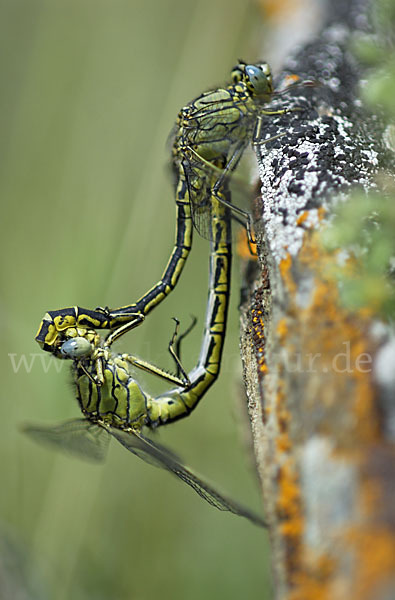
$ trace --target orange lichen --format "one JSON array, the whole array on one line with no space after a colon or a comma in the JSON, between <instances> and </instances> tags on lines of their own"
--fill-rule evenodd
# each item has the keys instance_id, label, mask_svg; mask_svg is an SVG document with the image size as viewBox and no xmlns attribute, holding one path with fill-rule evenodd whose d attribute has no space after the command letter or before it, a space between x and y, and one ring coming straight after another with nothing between
<instances>
[{"instance_id":1,"label":"orange lichen","mask_svg":"<svg viewBox=\"0 0 395 600\"><path fill-rule=\"evenodd\" d=\"M284 259L282 259L279 266L280 272L285 283L290 292L296 292L296 285L293 279L291 272L292 262L292 257L288 252L287 255Z\"/></svg>"},{"instance_id":2,"label":"orange lichen","mask_svg":"<svg viewBox=\"0 0 395 600\"><path fill-rule=\"evenodd\" d=\"M374 520L379 513L383 502L379 483L370 480L361 484L359 498L362 512L368 519L361 522L359 526L351 527L337 534L336 546L339 558L346 556L346 561L349 566L346 573L339 567L337 559L322 555L317 558L316 554L303 548L301 554L301 561L296 572L292 573L290 577L291 590L287 600L341 600L345 598L358 598L358 600L370 600L378 596L381 590L392 584L395 567L395 532L389 528L374 524ZM368 522L371 515L372 523ZM342 553L339 548L344 548Z\"/></svg>"},{"instance_id":3,"label":"orange lichen","mask_svg":"<svg viewBox=\"0 0 395 600\"><path fill-rule=\"evenodd\" d=\"M288 518L295 517L300 518L300 508L299 504L300 500L300 489L297 477L294 470L291 466L291 462L289 461L281 467L279 477L282 493L278 501L278 507L282 514L286 515Z\"/></svg>"},{"instance_id":4,"label":"orange lichen","mask_svg":"<svg viewBox=\"0 0 395 600\"><path fill-rule=\"evenodd\" d=\"M368 529L355 529L351 530L345 534L346 541L353 547L355 554L355 564L356 568L353 574L352 590L353 596L359 600L369 600L376 597L381 585L385 584L393 580L395 569L395 537L393 531L375 526Z\"/></svg>"},{"instance_id":5,"label":"orange lichen","mask_svg":"<svg viewBox=\"0 0 395 600\"><path fill-rule=\"evenodd\" d=\"M280 379L278 386L277 397L275 407L277 419L278 433L276 440L277 443L276 460L279 466L278 477L278 486L277 509L280 520L280 530L282 535L287 538L286 551L286 561L288 565L288 569L292 571L298 563L301 544L301 537L303 530L303 522L301 504L301 493L297 471L291 452L292 448L292 443L289 433L289 424L291 416L286 406L283 386Z\"/></svg>"},{"instance_id":6,"label":"orange lichen","mask_svg":"<svg viewBox=\"0 0 395 600\"><path fill-rule=\"evenodd\" d=\"M328 556L322 555L313 559L306 570L300 571L293 576L291 582L292 588L288 596L288 600L334 600L337 596L334 595L331 584L331 580L335 567L335 561Z\"/></svg>"},{"instance_id":7,"label":"orange lichen","mask_svg":"<svg viewBox=\"0 0 395 600\"><path fill-rule=\"evenodd\" d=\"M280 533L288 540L285 547L287 568L288 572L293 572L297 567L300 560L301 542L304 525L301 508L301 493L296 469L292 459L288 457L284 463L280 468L278 477L279 493L277 504L277 509L280 519Z\"/></svg>"},{"instance_id":8,"label":"orange lichen","mask_svg":"<svg viewBox=\"0 0 395 600\"><path fill-rule=\"evenodd\" d=\"M300 76L295 74L289 74L291 75L286 75L285 80L286 85L289 85L297 82L300 81Z\"/></svg>"},{"instance_id":9,"label":"orange lichen","mask_svg":"<svg viewBox=\"0 0 395 600\"><path fill-rule=\"evenodd\" d=\"M263 319L263 311L259 308L253 308L251 312L251 317L253 338L255 354L258 364L260 372L263 376L268 370L265 360L265 354L264 350L265 344L265 338L264 331L265 325Z\"/></svg>"},{"instance_id":10,"label":"orange lichen","mask_svg":"<svg viewBox=\"0 0 395 600\"><path fill-rule=\"evenodd\" d=\"M277 420L276 450L274 456L278 470L277 510L280 523L280 533L283 537L286 572L291 589L288 600L331 600L335 598L351 597L363 600L374 597L375 585L395 571L395 535L387 530L357 528L343 538L333 541L334 532L328 532L328 547L342 549L353 560L356 570L351 582L345 578L335 558L327 554L312 554L303 541L304 520L298 467L293 454L294 441L290 434L289 425L291 416L286 403L288 381L300 381L312 386L310 392L307 385L303 401L307 412L318 416L309 423L318 432L329 431L335 447L334 452L349 460L358 470L369 447L380 439L379 417L368 359L375 350L369 335L371 310L352 312L342 305L336 281L329 275L337 259L322 248L317 234L306 231L301 252L294 258L289 254L280 262L280 272L284 288L287 293L287 314L278 321L274 330L276 346L285 349L288 357L294 349L301 357L300 372L288 374L285 363L278 363L277 395L274 403ZM380 493L367 476L359 485L365 504L365 511L377 516L379 511ZM299 274L310 276L312 292L306 296L305 306L300 306L300 297L296 298ZM309 377L308 360L311 356L318 358L313 365L320 373ZM307 218L304 212L299 218L301 223ZM349 590L345 596L338 590Z\"/></svg>"},{"instance_id":11,"label":"orange lichen","mask_svg":"<svg viewBox=\"0 0 395 600\"><path fill-rule=\"evenodd\" d=\"M289 339L293 333L300 342L299 352L303 366L308 365L307 359L315 356L314 368L319 368L324 373L330 373L332 393L324 389L327 385L327 379L322 376L323 397L332 400L343 398L346 402L352 398L355 417L354 423L360 435L366 440L374 438L378 432L378 422L375 405L373 401L374 391L369 371L369 364L362 362L364 358L368 360L370 356L371 344L367 337L367 325L361 313L352 313L341 305L337 285L333 280L325 276L333 257L323 251L316 234L312 235L305 234L303 246L295 263L295 269L311 273L314 280L313 292L306 307L292 306L295 297L296 285L291 273L292 261L290 255L281 262L280 269L284 285L289 292L290 310L299 315L294 324L294 329L287 334ZM280 344L284 344L282 333L283 323L279 322L277 329ZM293 325L288 323L288 328Z\"/></svg>"},{"instance_id":12,"label":"orange lichen","mask_svg":"<svg viewBox=\"0 0 395 600\"><path fill-rule=\"evenodd\" d=\"M287 452L289 451L291 447L291 443L288 435L280 434L277 438L276 443L278 452L282 453L283 452Z\"/></svg>"},{"instance_id":13,"label":"orange lichen","mask_svg":"<svg viewBox=\"0 0 395 600\"><path fill-rule=\"evenodd\" d=\"M287 321L286 318L283 318L278 321L276 329L276 332L281 342L284 338L285 338L288 331Z\"/></svg>"},{"instance_id":14,"label":"orange lichen","mask_svg":"<svg viewBox=\"0 0 395 600\"><path fill-rule=\"evenodd\" d=\"M376 350L370 335L372 306L353 312L342 304L335 275L342 268L347 272L354 267L350 261L339 267L339 258L323 249L317 233L305 231L301 250L296 258L287 253L279 266L283 287L285 313L271 328L271 352L285 351L275 362L276 369L271 369L265 411L272 427L276 427L275 446L269 449L273 467L272 487L277 486L275 502L278 521L278 534L284 559L282 566L289 586L288 600L330 600L347 598L370 599L376 596L376 586L388 582L395 571L395 531L383 525L389 517L383 508L389 503L383 499L382 482L387 475L376 472L375 465L384 466L380 456L376 456L375 448L381 444L380 415L375 396L369 360ZM327 434L333 446L332 459L344 461L359 477L349 485L355 487L355 525L329 530L323 547L308 547L303 536L305 524L298 462L299 452L307 438L315 434ZM256 308L252 315L252 324L260 373L266 373L264 311ZM292 385L301 391L296 403L300 415L306 416L307 428L301 423L290 424L294 414L287 400ZM285 360L294 354L300 361L295 369L288 368ZM298 225L303 227L309 214L307 210L298 216ZM300 294L300 280L307 283ZM318 215L321 220L325 213L323 209ZM392 465L390 451L387 464Z\"/></svg>"},{"instance_id":15,"label":"orange lichen","mask_svg":"<svg viewBox=\"0 0 395 600\"><path fill-rule=\"evenodd\" d=\"M295 0L260 0L260 4L263 10L265 18L268 18L274 21L281 22L288 18L291 13L295 10Z\"/></svg>"},{"instance_id":16,"label":"orange lichen","mask_svg":"<svg viewBox=\"0 0 395 600\"><path fill-rule=\"evenodd\" d=\"M387 464L390 474L393 470L394 449L387 445L380 453L380 462L383 473L377 473L374 463L369 466L372 454L366 458L364 468L364 476L361 482L358 499L360 512L363 517L363 523L358 527L349 528L343 535L344 542L353 550L355 568L353 574L352 588L354 596L361 600L369 600L377 596L379 588L393 580L395 569L395 528L384 524L384 514L390 514L393 503L391 489L384 490L387 483L383 464Z\"/></svg>"},{"instance_id":17,"label":"orange lichen","mask_svg":"<svg viewBox=\"0 0 395 600\"><path fill-rule=\"evenodd\" d=\"M303 211L299 216L296 221L296 223L298 226L302 225L302 223L306 220L309 215L309 211Z\"/></svg>"}]
</instances>

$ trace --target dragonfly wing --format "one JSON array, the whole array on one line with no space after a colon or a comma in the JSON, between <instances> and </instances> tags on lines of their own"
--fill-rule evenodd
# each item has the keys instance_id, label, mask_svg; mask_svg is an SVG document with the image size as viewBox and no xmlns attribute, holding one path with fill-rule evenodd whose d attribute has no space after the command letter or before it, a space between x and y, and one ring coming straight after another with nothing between
<instances>
[{"instance_id":1,"label":"dragonfly wing","mask_svg":"<svg viewBox=\"0 0 395 600\"><path fill-rule=\"evenodd\" d=\"M267 526L263 519L248 509L223 495L216 490L209 484L205 482L191 471L179 461L178 457L165 447L137 432L128 432L111 428L110 433L126 448L131 452L135 454L145 461L158 467L163 468L172 473L191 487L205 500L211 505L222 511L228 511L237 515L247 518L255 524L263 527Z\"/></svg>"},{"instance_id":2,"label":"dragonfly wing","mask_svg":"<svg viewBox=\"0 0 395 600\"><path fill-rule=\"evenodd\" d=\"M211 193L211 178L205 173L204 166L196 161L184 160L183 166L190 204L191 205L192 219L195 228L202 237L209 240L213 240L211 212L212 210Z\"/></svg>"},{"instance_id":3,"label":"dragonfly wing","mask_svg":"<svg viewBox=\"0 0 395 600\"><path fill-rule=\"evenodd\" d=\"M137 431L131 431L129 432L110 427L109 433L114 437L126 448L131 452L146 462L154 466L161 468L166 468L163 463L165 461L170 462L172 461L177 462L181 459L169 449L147 438ZM160 454L161 460L158 458L157 454Z\"/></svg>"},{"instance_id":4,"label":"dragonfly wing","mask_svg":"<svg viewBox=\"0 0 395 600\"><path fill-rule=\"evenodd\" d=\"M42 426L30 424L22 426L22 431L27 434L30 438L37 442L65 452L86 460L97 462L102 462L105 458L110 438L106 430L91 422L86 419L74 419L52 426Z\"/></svg>"},{"instance_id":5,"label":"dragonfly wing","mask_svg":"<svg viewBox=\"0 0 395 600\"><path fill-rule=\"evenodd\" d=\"M229 184L234 169L238 161L229 170L225 169L220 169L205 163L203 159L199 161L197 156L193 157L189 156L182 162L191 207L192 219L194 227L202 237L211 241L215 238L215 231L213 231L213 206L218 200L212 193L213 187L222 175L224 178L222 185L222 192L230 198L227 193ZM232 234L229 228L227 243L232 243ZM235 207L235 212L231 210L231 215L237 219L237 210Z\"/></svg>"}]
</instances>

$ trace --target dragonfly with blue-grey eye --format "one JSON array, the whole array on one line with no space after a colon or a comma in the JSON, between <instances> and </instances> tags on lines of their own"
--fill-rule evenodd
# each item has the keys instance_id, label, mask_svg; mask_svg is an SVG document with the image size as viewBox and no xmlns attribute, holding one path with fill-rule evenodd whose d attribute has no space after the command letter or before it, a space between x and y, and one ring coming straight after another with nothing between
<instances>
[{"instance_id":1,"label":"dragonfly with blue-grey eye","mask_svg":"<svg viewBox=\"0 0 395 600\"><path fill-rule=\"evenodd\" d=\"M233 218L241 222L247 229L250 241L252 241L252 226L250 214L219 193L222 185L234 172L247 145L261 140L265 117L285 114L299 109L293 106L269 111L263 107L275 97L282 95L297 86L311 84L309 81L293 83L280 91L274 91L271 70L267 63L247 64L240 61L232 71L232 81L228 86L203 93L180 111L172 136L172 164L176 186L176 238L173 250L161 279L136 302L116 309L100 308L93 310L75 306L47 312L40 325L36 339L43 349L54 352L66 340L65 333L74 329L74 335L89 329L110 329L114 340L125 332L141 324L150 311L159 304L176 286L191 249L193 225L202 236L209 239L213 238L211 211L214 197L230 209ZM280 134L262 142L267 143L284 135Z\"/></svg>"},{"instance_id":2,"label":"dragonfly with blue-grey eye","mask_svg":"<svg viewBox=\"0 0 395 600\"><path fill-rule=\"evenodd\" d=\"M270 71L267 66L239 64L234 71L233 83L226 88L205 93L181 111L177 124L173 147L173 165L178 174L177 193L177 241L162 280L135 304L112 311L102 309L93 311L75 307L48 312L41 324L36 338L42 347L57 357L72 360L78 400L85 419L50 428L30 426L26 429L32 436L93 458L102 456L103 441L113 436L132 452L148 461L168 469L194 488L202 497L222 510L229 510L262 525L262 519L218 493L189 470L168 451L143 435L142 427L154 428L188 415L218 376L225 329L230 273L230 216L236 214L237 219L244 221L248 230L249 215L232 204L227 189L228 177L236 167L254 126L253 117L257 117L257 109L251 101L254 94L261 99L256 105L267 102L273 94ZM192 221L198 231L211 240L212 247L209 301L206 316L206 326L198 365L189 375L183 370L174 347L176 343L174 338L169 347L182 378L173 376L145 361L131 355L114 353L111 348L115 340L141 323L150 310L160 302L175 285L185 262L192 238ZM129 372L130 364L178 385L175 389L156 398L148 396ZM98 332L102 329L111 329L104 341ZM264 114L283 114L289 110L284 109Z\"/></svg>"},{"instance_id":3,"label":"dragonfly with blue-grey eye","mask_svg":"<svg viewBox=\"0 0 395 600\"><path fill-rule=\"evenodd\" d=\"M70 337L53 352L56 357L71 361L77 399L84 418L53 426L26 425L24 431L36 440L92 460L103 460L109 439L113 437L129 451L147 462L168 470L191 487L207 502L222 511L228 511L247 518L256 525L267 526L262 518L249 509L222 494L183 464L177 456L143 433L143 429L152 430L188 416L217 379L219 373L225 333L230 285L231 247L229 242L230 212L226 205L215 200L212 215L215 238L211 242L209 288L205 324L199 359L194 369L187 374L178 356L177 336L178 324L168 347L177 366L177 374L173 375L134 356L114 352L111 347L115 338L111 333L103 340L95 329L83 329L74 337L74 328L64 334ZM154 398L145 392L131 371L131 367L141 368L177 386ZM218 193L226 198L227 191L224 186Z\"/></svg>"}]
</instances>

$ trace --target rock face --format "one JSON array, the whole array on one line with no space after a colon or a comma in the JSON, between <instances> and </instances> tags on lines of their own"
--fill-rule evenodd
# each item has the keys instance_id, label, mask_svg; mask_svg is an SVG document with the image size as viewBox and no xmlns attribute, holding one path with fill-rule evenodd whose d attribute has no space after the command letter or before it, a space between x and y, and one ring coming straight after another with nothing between
<instances>
[{"instance_id":1,"label":"rock face","mask_svg":"<svg viewBox=\"0 0 395 600\"><path fill-rule=\"evenodd\" d=\"M260 475L267 518L270 525L276 590L276 598L297 600L357 598L363 600L395 598L395 462L394 425L395 386L394 382L395 348L389 328L377 319L371 306L352 312L340 300L338 283L333 276L334 269L349 268L350 254L343 249L329 253L321 242L320 231L329 218L333 203L346 202L354 185L367 191L376 187L375 178L379 170L391 168L393 159L384 142L384 126L377 115L367 113L357 96L364 72L349 48L355 32L368 30L366 2L332 3L330 21L317 38L289 60L281 79L291 73L320 83L313 87L300 87L273 103L303 108L280 117L265 118L262 140L255 142L263 193L254 205L259 261L258 276L246 284L242 309L241 346L257 464ZM264 140L284 131L283 137L265 144Z\"/></svg>"}]
</instances>

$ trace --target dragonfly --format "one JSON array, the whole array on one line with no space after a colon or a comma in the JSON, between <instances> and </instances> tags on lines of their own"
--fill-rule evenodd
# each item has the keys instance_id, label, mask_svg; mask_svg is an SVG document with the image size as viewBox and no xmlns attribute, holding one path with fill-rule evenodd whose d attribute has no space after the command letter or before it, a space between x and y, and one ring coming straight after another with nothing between
<instances>
[{"instance_id":1,"label":"dragonfly","mask_svg":"<svg viewBox=\"0 0 395 600\"><path fill-rule=\"evenodd\" d=\"M228 206L217 200L212 212L214 237L211 241L209 287L204 329L198 363L190 373L185 372L177 352L178 323L168 347L177 367L177 374L173 375L133 355L116 353L112 349L114 338L110 332L103 340L95 329L83 329L76 336L74 326L66 333L67 341L53 347L53 353L56 357L72 361L72 366L76 395L83 417L54 426L27 425L24 429L33 439L97 461L103 460L109 439L113 437L129 451L147 462L165 469L173 474L195 490L204 500L221 511L227 511L246 518L256 525L266 527L266 522L252 511L222 494L186 467L176 455L143 433L144 428L153 430L159 427L176 421L189 415L218 377L224 342L230 290L231 246L229 242L230 212ZM130 371L131 367L140 368L176 386L156 397L152 397L144 390ZM224 186L219 192L226 199L227 192Z\"/></svg>"},{"instance_id":2,"label":"dragonfly","mask_svg":"<svg viewBox=\"0 0 395 600\"><path fill-rule=\"evenodd\" d=\"M35 339L43 349L51 352L66 341L68 332L73 329L75 335L87 336L90 330L107 329L112 331L113 340L142 323L150 311L164 300L175 287L183 270L192 246L193 226L202 236L211 240L214 236L212 212L215 201L222 203L230 209L233 218L241 222L247 229L248 237L252 241L252 227L250 214L231 203L230 198L220 193L221 188L236 168L245 149L251 140L258 140L261 136L263 117L285 114L298 109L288 107L271 111L265 109L264 105L277 95L281 95L299 83L293 83L281 91L274 91L271 69L266 62L250 64L240 61L231 72L231 82L225 87L205 92L180 110L172 135L172 167L175 179L176 223L175 243L166 267L159 281L136 302L116 309L102 308L90 309L74 306L47 312L41 322ZM277 139L281 134L268 139L264 143Z\"/></svg>"}]
</instances>

